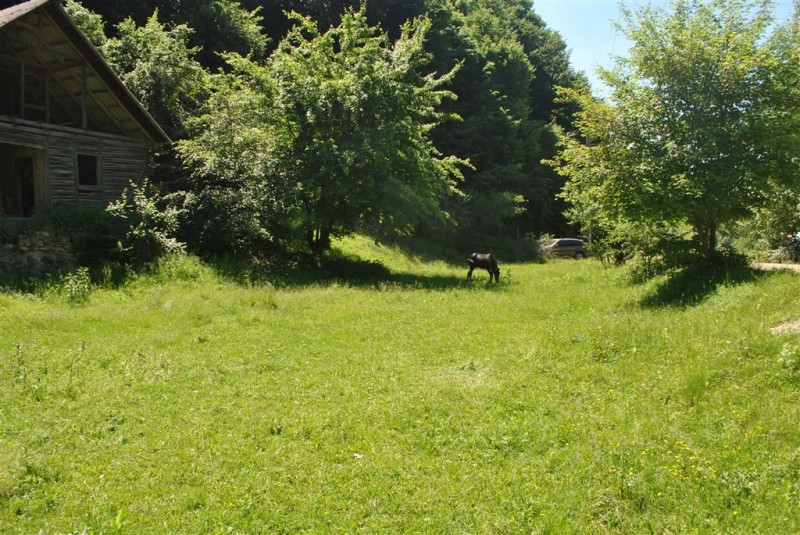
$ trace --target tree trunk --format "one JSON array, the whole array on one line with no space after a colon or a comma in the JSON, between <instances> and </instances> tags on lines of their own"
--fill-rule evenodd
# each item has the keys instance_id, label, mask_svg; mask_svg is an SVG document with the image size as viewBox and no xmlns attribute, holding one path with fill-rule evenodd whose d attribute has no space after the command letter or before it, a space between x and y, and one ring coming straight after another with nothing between
<instances>
[{"instance_id":1,"label":"tree trunk","mask_svg":"<svg viewBox=\"0 0 800 535\"><path fill-rule=\"evenodd\" d=\"M717 228L718 226L716 222L711 222L709 226L709 247L707 252L709 260L713 259L716 254L717 250Z\"/></svg>"},{"instance_id":2,"label":"tree trunk","mask_svg":"<svg viewBox=\"0 0 800 535\"><path fill-rule=\"evenodd\" d=\"M330 237L330 229L326 227L319 229L308 229L306 235L307 242L310 250L313 255L319 257L330 248L331 244Z\"/></svg>"},{"instance_id":3,"label":"tree trunk","mask_svg":"<svg viewBox=\"0 0 800 535\"><path fill-rule=\"evenodd\" d=\"M717 241L717 235L718 223L715 221L708 222L696 225L695 230L699 240L702 254L708 261L713 261L716 255Z\"/></svg>"}]
</instances>

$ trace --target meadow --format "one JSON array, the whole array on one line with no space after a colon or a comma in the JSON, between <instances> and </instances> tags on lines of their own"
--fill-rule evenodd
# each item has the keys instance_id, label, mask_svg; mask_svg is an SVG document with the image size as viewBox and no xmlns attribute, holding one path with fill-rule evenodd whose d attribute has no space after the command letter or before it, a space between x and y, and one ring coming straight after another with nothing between
<instances>
[{"instance_id":1,"label":"meadow","mask_svg":"<svg viewBox=\"0 0 800 535\"><path fill-rule=\"evenodd\" d=\"M368 261L354 278L300 281L206 264L192 257L173 258L118 285L77 286L70 280L58 287L0 292L0 532L25 534L176 533L799 533L800 517L800 337L790 332L772 334L771 327L800 319L800 279L794 273L772 272L719 281L691 300L663 299L667 279L634 282L624 267L605 267L595 260L502 265L501 284L488 285L485 271L466 283L466 264L447 263L355 238L337 244L345 254Z\"/></svg>"}]
</instances>

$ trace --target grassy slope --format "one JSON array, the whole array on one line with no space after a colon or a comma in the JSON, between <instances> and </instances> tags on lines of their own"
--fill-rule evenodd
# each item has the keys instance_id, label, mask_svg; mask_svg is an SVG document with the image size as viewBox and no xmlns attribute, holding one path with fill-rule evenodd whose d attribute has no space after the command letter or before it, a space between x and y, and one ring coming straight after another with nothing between
<instances>
[{"instance_id":1,"label":"grassy slope","mask_svg":"<svg viewBox=\"0 0 800 535\"><path fill-rule=\"evenodd\" d=\"M170 262L156 275L131 282L120 290L94 290L87 305L69 306L62 298L0 294L0 533L390 532L399 533L668 533L787 533L800 531L800 382L798 368L779 359L800 356L798 337L770 335L769 326L800 316L798 276L779 272L740 285L723 286L696 307L648 308L640 304L654 287L628 285L618 269L605 269L595 262L557 261L542 265L504 265L504 284L488 287L482 272L472 284L462 283L467 268L432 263L353 238L342 248L400 271L383 284L332 283L276 289L235 285L191 259Z\"/></svg>"}]
</instances>

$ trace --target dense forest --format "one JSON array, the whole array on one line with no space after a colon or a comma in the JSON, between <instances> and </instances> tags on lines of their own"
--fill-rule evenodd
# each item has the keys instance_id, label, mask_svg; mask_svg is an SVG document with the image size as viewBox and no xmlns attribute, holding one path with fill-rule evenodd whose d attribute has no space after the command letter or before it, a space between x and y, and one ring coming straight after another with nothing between
<instances>
[{"instance_id":1,"label":"dense forest","mask_svg":"<svg viewBox=\"0 0 800 535\"><path fill-rule=\"evenodd\" d=\"M69 0L66 8L124 81L175 142L173 148L156 155L155 182L163 186L158 197L150 185L120 203L117 210L143 212L142 204L150 203L162 221L149 222L197 251L215 253L300 248L320 253L330 245L330 238L357 230L381 238L418 233L452 245L509 242L544 233L569 233L559 192L565 180L541 161L555 156L559 129L570 128L575 109L556 100L556 87L586 88L586 78L570 68L567 47L557 32L548 28L526 0L372 0L362 7L357 0L205 0L187 3L174 0Z\"/></svg>"}]
</instances>

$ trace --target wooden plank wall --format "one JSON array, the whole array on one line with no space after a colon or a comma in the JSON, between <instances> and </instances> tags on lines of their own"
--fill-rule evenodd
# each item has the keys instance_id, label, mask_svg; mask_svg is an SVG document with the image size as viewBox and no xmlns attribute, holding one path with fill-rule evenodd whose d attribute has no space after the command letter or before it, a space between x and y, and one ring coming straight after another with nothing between
<instances>
[{"instance_id":1,"label":"wooden plank wall","mask_svg":"<svg viewBox=\"0 0 800 535\"><path fill-rule=\"evenodd\" d=\"M55 203L101 203L105 204L118 198L131 181L138 183L145 174L149 148L141 140L129 139L97 133L75 132L18 124L0 119L0 143L32 147L45 150L45 176L49 186L49 201ZM78 153L98 156L100 171L100 187L79 187L77 177L77 157Z\"/></svg>"},{"instance_id":2,"label":"wooden plank wall","mask_svg":"<svg viewBox=\"0 0 800 535\"><path fill-rule=\"evenodd\" d=\"M46 135L47 145L46 156L46 175L49 179L50 191L50 201L54 203L73 203L77 201L76 177L74 146L69 136L57 135Z\"/></svg>"},{"instance_id":3,"label":"wooden plank wall","mask_svg":"<svg viewBox=\"0 0 800 535\"><path fill-rule=\"evenodd\" d=\"M90 188L79 188L79 201L101 201L105 203L118 199L123 189L127 187L131 181L139 183L146 172L147 148L141 141L102 137L77 136L75 146L76 159L78 153L98 156L99 162L101 187L96 189Z\"/></svg>"}]
</instances>

